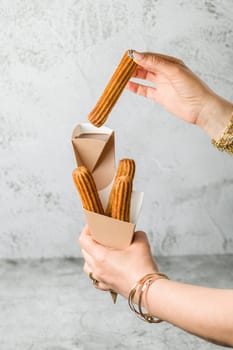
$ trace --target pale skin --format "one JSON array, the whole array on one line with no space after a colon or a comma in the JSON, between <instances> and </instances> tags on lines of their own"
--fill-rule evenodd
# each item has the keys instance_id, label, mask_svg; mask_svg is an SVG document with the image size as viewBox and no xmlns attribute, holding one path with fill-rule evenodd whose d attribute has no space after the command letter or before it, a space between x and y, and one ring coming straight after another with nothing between
<instances>
[{"instance_id":1,"label":"pale skin","mask_svg":"<svg viewBox=\"0 0 233 350\"><path fill-rule=\"evenodd\" d=\"M127 88L137 94L152 99L160 104L170 112L176 116L203 129L211 138L218 139L227 125L232 115L232 103L217 95L179 60L175 58L159 54L134 52L134 59L139 65L134 74L137 78L155 83L157 87L148 87L141 83L129 82ZM212 342L227 346L233 346L233 290L216 289L186 284L164 279L160 279L151 284L142 302L149 313L182 329ZM146 234L140 231L136 232L132 244L124 250L118 250L102 246L93 240L87 225L81 233L79 241L85 261L84 270L86 274L92 273L94 278L100 282L95 287L100 290L113 290L127 299L135 283L148 273L158 272L158 268L155 260L152 256L150 246Z\"/></svg>"}]
</instances>

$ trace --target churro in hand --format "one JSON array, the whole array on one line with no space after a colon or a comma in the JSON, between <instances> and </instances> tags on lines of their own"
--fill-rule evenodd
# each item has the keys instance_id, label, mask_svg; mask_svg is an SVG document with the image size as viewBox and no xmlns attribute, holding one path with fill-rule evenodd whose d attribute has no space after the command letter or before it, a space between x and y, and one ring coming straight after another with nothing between
<instances>
[{"instance_id":1,"label":"churro in hand","mask_svg":"<svg viewBox=\"0 0 233 350\"><path fill-rule=\"evenodd\" d=\"M132 57L131 50L125 52L123 57L104 90L95 107L90 113L88 117L89 121L97 127L99 127L103 125L107 119L108 116L118 99L137 66Z\"/></svg>"}]
</instances>

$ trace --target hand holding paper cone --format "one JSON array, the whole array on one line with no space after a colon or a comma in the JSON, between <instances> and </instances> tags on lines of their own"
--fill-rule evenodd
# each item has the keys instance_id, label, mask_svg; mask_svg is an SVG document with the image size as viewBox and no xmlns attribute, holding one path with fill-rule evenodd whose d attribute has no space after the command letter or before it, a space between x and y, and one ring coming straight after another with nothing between
<instances>
[{"instance_id":1,"label":"hand holding paper cone","mask_svg":"<svg viewBox=\"0 0 233 350\"><path fill-rule=\"evenodd\" d=\"M128 159L122 159L119 163L117 172L110 196L107 210L111 217L115 219L127 222L130 222L130 208L133 180L135 172L135 164L134 160ZM73 171L73 176L74 182L79 193L82 203L84 209L95 212L95 213L104 215L104 211L102 205L94 180L90 171L84 166L80 166ZM111 296L114 303L116 303L117 295L114 291L110 291Z\"/></svg>"}]
</instances>

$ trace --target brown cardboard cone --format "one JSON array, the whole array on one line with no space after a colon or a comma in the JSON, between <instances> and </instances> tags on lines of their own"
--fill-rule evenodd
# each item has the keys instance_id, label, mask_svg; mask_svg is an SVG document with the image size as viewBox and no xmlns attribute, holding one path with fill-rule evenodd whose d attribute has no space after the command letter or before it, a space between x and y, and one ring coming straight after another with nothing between
<instances>
[{"instance_id":1,"label":"brown cardboard cone","mask_svg":"<svg viewBox=\"0 0 233 350\"><path fill-rule=\"evenodd\" d=\"M93 239L99 243L104 245L110 247L118 249L123 249L127 247L131 242L134 234L135 224L125 222L102 215L83 209L86 221L92 233ZM115 305L117 298L117 294L113 291L109 291L113 302Z\"/></svg>"},{"instance_id":2,"label":"brown cardboard cone","mask_svg":"<svg viewBox=\"0 0 233 350\"><path fill-rule=\"evenodd\" d=\"M92 234L94 240L101 244L112 248L119 249L124 249L129 246L132 241L133 236L135 228L135 224L122 221L106 216L99 214L83 209L86 220Z\"/></svg>"},{"instance_id":3,"label":"brown cardboard cone","mask_svg":"<svg viewBox=\"0 0 233 350\"><path fill-rule=\"evenodd\" d=\"M110 292L112 299L113 303L115 304L116 303L118 294L116 292L112 291L110 291Z\"/></svg>"},{"instance_id":4,"label":"brown cardboard cone","mask_svg":"<svg viewBox=\"0 0 233 350\"><path fill-rule=\"evenodd\" d=\"M101 140L76 138L73 142L76 148L76 152L78 160L78 163L83 165L85 165L92 173L94 169L99 159L99 158L103 152L106 144L106 142Z\"/></svg>"},{"instance_id":5,"label":"brown cardboard cone","mask_svg":"<svg viewBox=\"0 0 233 350\"><path fill-rule=\"evenodd\" d=\"M115 167L115 156L114 133L111 129L105 127L97 128L90 124L84 123L80 124L74 129L72 137L72 142L75 155L78 166L85 165L93 175L98 190L102 190L110 184L114 176L116 168ZM98 135L105 135L105 140L98 138ZM90 138L82 138L82 135L90 135ZM96 134L96 138L94 138Z\"/></svg>"}]
</instances>

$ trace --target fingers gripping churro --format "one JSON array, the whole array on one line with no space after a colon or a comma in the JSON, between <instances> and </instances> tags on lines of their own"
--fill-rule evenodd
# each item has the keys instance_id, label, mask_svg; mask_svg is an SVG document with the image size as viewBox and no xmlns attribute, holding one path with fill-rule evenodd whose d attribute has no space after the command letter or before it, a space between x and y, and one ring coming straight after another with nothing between
<instances>
[{"instance_id":1,"label":"fingers gripping churro","mask_svg":"<svg viewBox=\"0 0 233 350\"><path fill-rule=\"evenodd\" d=\"M129 159L125 158L125 159L120 160L115 178L114 184L113 185L112 190L110 194L108 204L105 213L107 214L105 215L111 216L112 206L113 199L114 195L114 188L115 183L120 176L129 176L133 182L133 180L135 172L135 163L133 159Z\"/></svg>"},{"instance_id":2,"label":"fingers gripping churro","mask_svg":"<svg viewBox=\"0 0 233 350\"><path fill-rule=\"evenodd\" d=\"M120 220L128 222L130 221L130 207L132 188L132 179L128 176L121 176L117 178L117 179L114 186L114 194L113 198L112 205L111 217Z\"/></svg>"},{"instance_id":3,"label":"fingers gripping churro","mask_svg":"<svg viewBox=\"0 0 233 350\"><path fill-rule=\"evenodd\" d=\"M103 125L107 119L108 115L111 111L120 95L125 87L137 66L132 57L131 49L125 52L125 53L107 85L93 110L90 113L88 117L89 121L97 127L99 127Z\"/></svg>"},{"instance_id":4,"label":"fingers gripping churro","mask_svg":"<svg viewBox=\"0 0 233 350\"><path fill-rule=\"evenodd\" d=\"M104 211L98 193L94 180L91 173L90 172L86 167L82 166L80 166L73 171L73 179L77 189L81 198L82 204L85 209L100 214L104 214Z\"/></svg>"}]
</instances>

